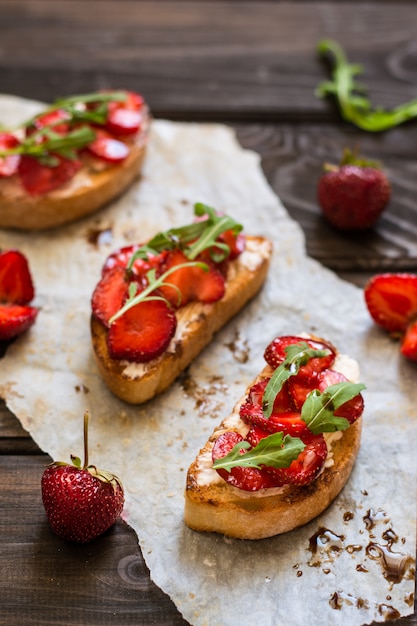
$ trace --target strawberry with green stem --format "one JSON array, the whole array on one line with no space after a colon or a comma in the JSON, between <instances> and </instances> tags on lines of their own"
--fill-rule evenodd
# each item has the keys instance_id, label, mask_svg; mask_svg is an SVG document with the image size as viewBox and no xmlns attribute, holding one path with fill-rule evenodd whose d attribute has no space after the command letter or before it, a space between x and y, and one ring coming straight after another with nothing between
<instances>
[{"instance_id":1,"label":"strawberry with green stem","mask_svg":"<svg viewBox=\"0 0 417 626\"><path fill-rule=\"evenodd\" d=\"M391 196L391 188L390 183L385 173L381 168L379 163L362 158L348 150L345 150L339 165L325 164L323 172L318 180L317 193L318 201L324 216L333 227L342 231L360 231L371 228L377 221L387 206Z\"/></svg>"},{"instance_id":2,"label":"strawberry with green stem","mask_svg":"<svg viewBox=\"0 0 417 626\"><path fill-rule=\"evenodd\" d=\"M47 467L44 471L41 482L42 500L49 521L54 532L61 538L65 540L84 543L93 540L110 528L121 514L124 506L124 491L120 479L110 472L99 469L89 463L88 452L88 427L89 415L87 411L84 416L84 463L76 456L71 455L72 464L56 461Z\"/></svg>"}]
</instances>

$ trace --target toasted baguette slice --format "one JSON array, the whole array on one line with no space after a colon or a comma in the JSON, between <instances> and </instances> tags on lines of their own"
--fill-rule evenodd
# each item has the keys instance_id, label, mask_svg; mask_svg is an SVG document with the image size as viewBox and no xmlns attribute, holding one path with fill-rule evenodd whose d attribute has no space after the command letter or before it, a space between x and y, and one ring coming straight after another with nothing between
<instances>
[{"instance_id":1,"label":"toasted baguette slice","mask_svg":"<svg viewBox=\"0 0 417 626\"><path fill-rule=\"evenodd\" d=\"M142 131L133 142L129 142L130 154L122 163L112 165L83 155L83 166L71 180L49 193L38 196L30 196L20 184L16 176L0 179L0 228L7 228L32 231L48 229L70 223L93 213L121 194L135 179L139 174L145 157L149 122L146 118Z\"/></svg>"},{"instance_id":2,"label":"toasted baguette slice","mask_svg":"<svg viewBox=\"0 0 417 626\"><path fill-rule=\"evenodd\" d=\"M272 376L273 370L267 365L259 376L248 388L245 394L235 406L231 415L217 427L188 470L185 494L185 522L191 529L203 532L215 532L236 538L255 540L269 537L290 531L307 523L324 511L344 487L352 470L360 445L362 418L357 419L347 430L342 432L325 434L327 444L331 451L324 469L312 483L304 486L289 485L252 492L243 491L227 483L212 468L212 451L214 443L220 434L228 430L234 430L246 434L248 427L239 417L239 410L253 384L263 378Z\"/></svg>"},{"instance_id":3,"label":"toasted baguette slice","mask_svg":"<svg viewBox=\"0 0 417 626\"><path fill-rule=\"evenodd\" d=\"M272 252L272 244L268 239L261 237L251 237L247 236L245 249L238 258L230 262L226 284L226 292L222 299L212 304L190 303L176 311L178 321L176 333L167 351L159 357L145 364L136 364L112 359L109 355L107 344L107 330L93 315L91 319L91 330L94 352L100 373L108 388L119 398L130 404L141 404L167 389L179 375L197 356L212 339L214 334L242 309L247 302L260 290L266 278Z\"/></svg>"}]
</instances>

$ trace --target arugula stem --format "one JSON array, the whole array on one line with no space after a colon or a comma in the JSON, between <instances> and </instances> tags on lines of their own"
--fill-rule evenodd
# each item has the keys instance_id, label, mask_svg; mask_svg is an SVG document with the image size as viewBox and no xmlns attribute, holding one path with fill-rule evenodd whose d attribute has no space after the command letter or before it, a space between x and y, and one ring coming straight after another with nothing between
<instances>
[{"instance_id":1,"label":"arugula stem","mask_svg":"<svg viewBox=\"0 0 417 626\"><path fill-rule=\"evenodd\" d=\"M417 116L417 99L400 105L391 110L386 110L380 107L372 108L371 102L365 96L365 88L354 80L355 76L362 73L362 67L357 64L350 64L341 46L336 41L324 39L318 43L318 52L323 55L332 55L334 62L334 66L332 74L332 80L323 82L318 86L316 93L318 97L324 97L331 96L336 98L342 117L362 129L371 132L382 132L399 125Z\"/></svg>"}]
</instances>

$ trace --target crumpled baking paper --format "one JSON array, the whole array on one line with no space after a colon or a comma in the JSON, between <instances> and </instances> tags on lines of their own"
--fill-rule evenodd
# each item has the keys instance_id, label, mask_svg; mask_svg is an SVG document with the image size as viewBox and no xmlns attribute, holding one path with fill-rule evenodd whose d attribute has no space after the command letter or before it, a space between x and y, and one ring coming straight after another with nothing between
<instances>
[{"instance_id":1,"label":"crumpled baking paper","mask_svg":"<svg viewBox=\"0 0 417 626\"><path fill-rule=\"evenodd\" d=\"M255 623L265 626L367 624L413 613L416 499L416 445L417 391L415 367L400 357L398 346L372 324L364 304L363 293L306 256L303 234L265 181L257 155L241 149L232 131L223 125L173 123L157 119L153 124L143 175L122 197L94 216L76 224L40 234L0 231L0 248L18 247L28 256L35 281L40 312L34 327L11 346L0 368L0 393L39 446L55 459L68 460L70 453L81 454L83 412L90 411L90 461L117 474L123 481L126 493L125 520L134 528L153 580L169 595L186 620L193 625L249 626ZM263 366L263 349L274 336L308 331L324 337L359 361L366 405L362 446L348 485L325 513L304 527L282 536L252 542L193 532L183 522L183 495L187 468L217 423L227 415L246 387ZM190 222L195 201L207 203L241 221L247 233L270 236L274 243L274 258L263 291L223 330L169 391L142 407L130 407L112 396L101 381L93 359L89 333L90 298L106 256L121 245L144 240L160 230ZM0 97L0 121L7 125L29 118L40 104L8 96Z\"/></svg>"}]
</instances>

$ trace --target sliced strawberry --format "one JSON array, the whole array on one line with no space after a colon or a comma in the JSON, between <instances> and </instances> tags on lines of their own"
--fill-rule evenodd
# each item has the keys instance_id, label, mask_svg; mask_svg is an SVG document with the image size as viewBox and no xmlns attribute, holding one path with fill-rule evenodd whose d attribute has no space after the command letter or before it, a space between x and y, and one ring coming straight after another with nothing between
<instances>
[{"instance_id":1,"label":"sliced strawberry","mask_svg":"<svg viewBox=\"0 0 417 626\"><path fill-rule=\"evenodd\" d=\"M286 348L291 345L299 343L307 343L312 348L316 350L328 350L330 354L324 357L318 357L310 359L308 363L300 368L300 373L317 372L330 367L335 360L336 352L333 346L329 343L296 336L282 336L274 339L267 347L264 353L264 357L266 361L271 367L276 368L285 360L286 354Z\"/></svg>"},{"instance_id":2,"label":"sliced strawberry","mask_svg":"<svg viewBox=\"0 0 417 626\"><path fill-rule=\"evenodd\" d=\"M417 361L417 322L414 322L407 327L407 328L401 344L401 348L400 350L403 355L410 360Z\"/></svg>"},{"instance_id":3,"label":"sliced strawberry","mask_svg":"<svg viewBox=\"0 0 417 626\"><path fill-rule=\"evenodd\" d=\"M8 177L13 175L17 173L20 159L20 155L7 155L9 156L0 157L0 177ZM10 133L4 132L0 132L0 153L3 151L7 151L14 148L18 146L19 144L17 137Z\"/></svg>"},{"instance_id":4,"label":"sliced strawberry","mask_svg":"<svg viewBox=\"0 0 417 626\"><path fill-rule=\"evenodd\" d=\"M129 263L132 256L137 249L142 247L138 244L123 247L109 255L104 264L102 270L103 275L109 270L115 266L119 266L125 269ZM147 259L137 258L132 267L132 274L137 277L145 277L147 272L151 269L157 270L162 264L168 252L164 251L157 255L153 255L149 254Z\"/></svg>"},{"instance_id":5,"label":"sliced strawberry","mask_svg":"<svg viewBox=\"0 0 417 626\"><path fill-rule=\"evenodd\" d=\"M301 421L299 413L294 411L294 405L288 392L288 388L285 383L282 388L275 398L273 412L269 418L265 417L262 410L262 401L264 391L269 379L265 379L253 385L249 392L247 399L240 408L240 417L245 423L257 426L264 429L268 434L283 431L287 434L293 434L301 431L306 428L305 422Z\"/></svg>"},{"instance_id":6,"label":"sliced strawberry","mask_svg":"<svg viewBox=\"0 0 417 626\"><path fill-rule=\"evenodd\" d=\"M242 490L253 492L263 488L268 488L274 486L273 480L264 469L237 466L232 468L230 472L224 469L220 468L216 470L223 479L230 484ZM219 436L215 442L213 447L212 454L213 461L222 458L228 454L236 444L243 442L243 438L240 434L233 431L227 431ZM242 453L245 451L242 448Z\"/></svg>"},{"instance_id":7,"label":"sliced strawberry","mask_svg":"<svg viewBox=\"0 0 417 626\"><path fill-rule=\"evenodd\" d=\"M111 136L111 135L100 129L95 129L96 137L94 141L88 145L87 150L96 157L97 157L109 163L117 164L122 162L129 156L130 150L129 146L125 143Z\"/></svg>"},{"instance_id":8,"label":"sliced strawberry","mask_svg":"<svg viewBox=\"0 0 417 626\"><path fill-rule=\"evenodd\" d=\"M228 230L223 232L218 238L218 240L228 245L230 249L229 257L230 261L235 259L244 251L246 243L246 238L244 234L240 233L234 234L232 230Z\"/></svg>"},{"instance_id":9,"label":"sliced strawberry","mask_svg":"<svg viewBox=\"0 0 417 626\"><path fill-rule=\"evenodd\" d=\"M276 486L281 486L287 484L302 486L311 483L317 476L324 464L327 456L327 446L324 438L322 434L316 435L309 432L299 435L306 446L297 459L294 460L288 468L279 468L267 467L266 470L271 476Z\"/></svg>"},{"instance_id":10,"label":"sliced strawberry","mask_svg":"<svg viewBox=\"0 0 417 626\"><path fill-rule=\"evenodd\" d=\"M299 411L302 407L309 393L318 387L319 381L319 377L318 372L307 370L308 365L300 368L299 374L288 379L288 385L289 393L293 400L294 404ZM320 359L312 359L317 361Z\"/></svg>"},{"instance_id":11,"label":"sliced strawberry","mask_svg":"<svg viewBox=\"0 0 417 626\"><path fill-rule=\"evenodd\" d=\"M70 126L66 120L70 120L70 114L63 109L57 109L45 113L38 116L28 128L26 133L30 135L37 131L41 130L47 127L54 131L56 134L64 135L68 133Z\"/></svg>"},{"instance_id":12,"label":"sliced strawberry","mask_svg":"<svg viewBox=\"0 0 417 626\"><path fill-rule=\"evenodd\" d=\"M0 302L16 304L27 304L34 298L34 287L27 259L22 253L17 250L8 250L0 253Z\"/></svg>"},{"instance_id":13,"label":"sliced strawberry","mask_svg":"<svg viewBox=\"0 0 417 626\"><path fill-rule=\"evenodd\" d=\"M192 301L199 301L205 303L212 303L221 299L225 292L225 279L219 270L212 265L208 265L208 271L196 266L181 268L173 272L167 277L166 281L169 285L161 287L161 294L174 306L183 306ZM180 264L189 263L189 261L183 252L179 250L173 250L168 254L163 267L164 272L169 270Z\"/></svg>"},{"instance_id":14,"label":"sliced strawberry","mask_svg":"<svg viewBox=\"0 0 417 626\"><path fill-rule=\"evenodd\" d=\"M392 274L386 273L374 276L367 284L364 291L365 301L371 316L375 322L377 324L390 332L404 332L408 324L417 314L417 275L404 273L398 273Z\"/></svg>"},{"instance_id":15,"label":"sliced strawberry","mask_svg":"<svg viewBox=\"0 0 417 626\"><path fill-rule=\"evenodd\" d=\"M44 165L36 158L26 155L22 155L19 164L18 172L22 183L27 192L33 196L43 195L59 187L71 179L81 167L81 161L77 159L70 159L57 155L52 155L56 161L55 166Z\"/></svg>"},{"instance_id":16,"label":"sliced strawberry","mask_svg":"<svg viewBox=\"0 0 417 626\"><path fill-rule=\"evenodd\" d=\"M32 306L12 304L0 304L0 340L9 340L21 334L29 329L35 321L38 313L38 309Z\"/></svg>"},{"instance_id":17,"label":"sliced strawberry","mask_svg":"<svg viewBox=\"0 0 417 626\"><path fill-rule=\"evenodd\" d=\"M106 126L108 130L116 135L131 135L137 133L142 125L144 101L140 95L133 92L127 92L127 98L125 102L114 101L110 102L108 106L109 111Z\"/></svg>"},{"instance_id":18,"label":"sliced strawberry","mask_svg":"<svg viewBox=\"0 0 417 626\"><path fill-rule=\"evenodd\" d=\"M106 326L113 315L119 311L127 296L128 290L128 283L126 279L126 273L123 267L116 265L105 273L97 285L93 293L91 301L92 311L95 317L101 321Z\"/></svg>"},{"instance_id":19,"label":"sliced strawberry","mask_svg":"<svg viewBox=\"0 0 417 626\"><path fill-rule=\"evenodd\" d=\"M364 402L362 394L359 394L347 402L334 411L334 414L340 417L343 417L352 423L358 419L362 415L364 408ZM317 387L320 392L324 392L326 388L332 385L347 381L347 378L342 373L329 369L319 373L319 383Z\"/></svg>"},{"instance_id":20,"label":"sliced strawberry","mask_svg":"<svg viewBox=\"0 0 417 626\"><path fill-rule=\"evenodd\" d=\"M150 300L138 304L130 309L110 325L108 333L108 348L111 357L115 359L126 359L133 362L147 362L157 357L165 351L175 333L177 321L174 312L164 300Z\"/></svg>"}]
</instances>

